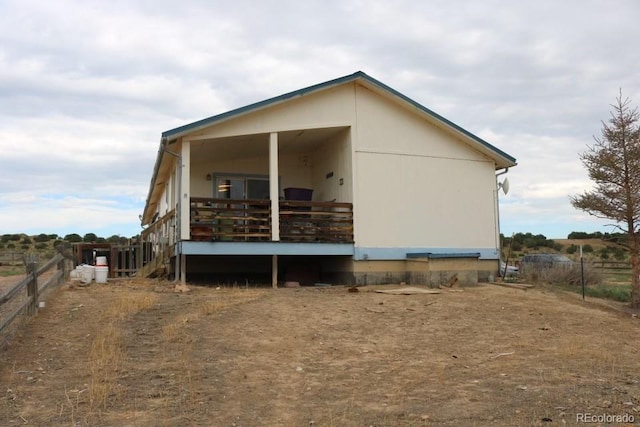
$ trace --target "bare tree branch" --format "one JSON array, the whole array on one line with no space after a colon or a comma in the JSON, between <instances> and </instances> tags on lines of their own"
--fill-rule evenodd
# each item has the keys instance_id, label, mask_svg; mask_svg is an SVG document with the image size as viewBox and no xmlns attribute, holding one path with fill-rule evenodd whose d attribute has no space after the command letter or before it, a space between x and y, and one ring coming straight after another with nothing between
<instances>
[{"instance_id":1,"label":"bare tree branch","mask_svg":"<svg viewBox=\"0 0 640 427\"><path fill-rule=\"evenodd\" d=\"M639 124L640 116L637 107L632 107L631 101L628 97L624 98L620 89L619 95L611 106L609 122L602 122L601 137L593 136L594 144L590 146L579 157L595 186L592 191L586 191L582 194L569 197L574 207L596 217L616 221L613 226L627 233L633 271L632 278L632 306L640 309L640 235L638 231L640 227L640 128Z\"/></svg>"}]
</instances>

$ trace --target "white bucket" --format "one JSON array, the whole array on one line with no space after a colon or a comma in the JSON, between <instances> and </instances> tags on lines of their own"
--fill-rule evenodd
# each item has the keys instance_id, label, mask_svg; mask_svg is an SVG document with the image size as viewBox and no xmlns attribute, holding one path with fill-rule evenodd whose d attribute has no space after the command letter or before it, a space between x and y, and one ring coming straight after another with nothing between
<instances>
[{"instance_id":1,"label":"white bucket","mask_svg":"<svg viewBox=\"0 0 640 427\"><path fill-rule=\"evenodd\" d=\"M95 272L94 267L90 265L83 265L82 268L81 281L84 283L89 283L93 280Z\"/></svg>"},{"instance_id":2,"label":"white bucket","mask_svg":"<svg viewBox=\"0 0 640 427\"><path fill-rule=\"evenodd\" d=\"M95 279L96 283L107 283L108 272L109 270L107 266L96 266L95 269Z\"/></svg>"},{"instance_id":3,"label":"white bucket","mask_svg":"<svg viewBox=\"0 0 640 427\"><path fill-rule=\"evenodd\" d=\"M96 258L96 266L106 266L107 264L107 257L105 256L99 256L97 257Z\"/></svg>"}]
</instances>

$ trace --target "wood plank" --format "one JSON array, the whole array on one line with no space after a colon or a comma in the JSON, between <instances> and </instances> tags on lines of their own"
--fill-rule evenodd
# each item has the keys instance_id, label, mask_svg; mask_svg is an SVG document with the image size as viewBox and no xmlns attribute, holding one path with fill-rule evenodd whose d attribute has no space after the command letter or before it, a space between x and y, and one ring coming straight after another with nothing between
<instances>
[{"instance_id":1,"label":"wood plank","mask_svg":"<svg viewBox=\"0 0 640 427\"><path fill-rule=\"evenodd\" d=\"M340 236L324 236L312 235L295 234L291 235L282 235L282 241L298 241L296 240L314 241L319 243L328 242L353 242L353 237L348 235Z\"/></svg>"},{"instance_id":2,"label":"wood plank","mask_svg":"<svg viewBox=\"0 0 640 427\"><path fill-rule=\"evenodd\" d=\"M340 202L329 202L307 201L282 200L279 202L281 207L283 206L306 207L306 206L317 207L337 208L341 208L352 209L353 205L352 203Z\"/></svg>"},{"instance_id":3,"label":"wood plank","mask_svg":"<svg viewBox=\"0 0 640 427\"><path fill-rule=\"evenodd\" d=\"M254 214L270 215L270 209L258 209L249 207L245 208L241 207L223 207L207 206L205 207L193 207L190 209L192 215L203 215L208 213L223 212L250 212Z\"/></svg>"},{"instance_id":4,"label":"wood plank","mask_svg":"<svg viewBox=\"0 0 640 427\"><path fill-rule=\"evenodd\" d=\"M352 212L331 212L309 211L293 211L280 216L283 218L306 218L329 219L334 218L337 220L347 221L351 221L353 217Z\"/></svg>"},{"instance_id":5,"label":"wood plank","mask_svg":"<svg viewBox=\"0 0 640 427\"><path fill-rule=\"evenodd\" d=\"M339 227L321 227L312 225L308 225L302 226L281 226L280 231L286 230L314 231L321 233L336 233L353 232L353 226Z\"/></svg>"},{"instance_id":6,"label":"wood plank","mask_svg":"<svg viewBox=\"0 0 640 427\"><path fill-rule=\"evenodd\" d=\"M510 288L525 290L529 289L533 287L533 285L521 284L514 283L500 282L489 282L490 284Z\"/></svg>"},{"instance_id":7,"label":"wood plank","mask_svg":"<svg viewBox=\"0 0 640 427\"><path fill-rule=\"evenodd\" d=\"M236 237L234 236L241 237L270 237L270 233L236 233L232 232L226 233L220 232L222 233L212 233L211 237Z\"/></svg>"},{"instance_id":8,"label":"wood plank","mask_svg":"<svg viewBox=\"0 0 640 427\"><path fill-rule=\"evenodd\" d=\"M37 270L36 274L39 275L47 271L59 262L64 258L60 253L57 254L51 259L49 261L39 268Z\"/></svg>"},{"instance_id":9,"label":"wood plank","mask_svg":"<svg viewBox=\"0 0 640 427\"><path fill-rule=\"evenodd\" d=\"M206 223L218 223L218 221L248 221L265 222L269 222L271 218L259 218L243 216L216 216L212 217L201 218L195 217L193 218L201 221L191 222L191 224ZM221 223L221 225L226 225L228 224Z\"/></svg>"}]
</instances>

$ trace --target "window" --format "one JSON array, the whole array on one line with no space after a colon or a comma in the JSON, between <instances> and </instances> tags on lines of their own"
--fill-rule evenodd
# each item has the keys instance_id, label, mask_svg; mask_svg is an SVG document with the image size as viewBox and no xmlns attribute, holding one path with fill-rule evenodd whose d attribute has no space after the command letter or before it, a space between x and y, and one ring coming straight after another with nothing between
<instances>
[{"instance_id":1,"label":"window","mask_svg":"<svg viewBox=\"0 0 640 427\"><path fill-rule=\"evenodd\" d=\"M268 176L251 176L229 175L217 175L214 184L214 197L218 198L235 199L248 199L269 200L269 180Z\"/></svg>"}]
</instances>

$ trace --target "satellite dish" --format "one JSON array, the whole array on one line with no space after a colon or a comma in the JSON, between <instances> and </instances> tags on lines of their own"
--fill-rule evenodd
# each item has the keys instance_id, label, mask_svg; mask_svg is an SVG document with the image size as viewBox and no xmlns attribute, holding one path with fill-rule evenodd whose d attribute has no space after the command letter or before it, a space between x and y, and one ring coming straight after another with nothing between
<instances>
[{"instance_id":1,"label":"satellite dish","mask_svg":"<svg viewBox=\"0 0 640 427\"><path fill-rule=\"evenodd\" d=\"M504 181L498 185L500 186L498 187L502 188L503 191L505 195L507 195L509 191L509 183L508 178L505 177Z\"/></svg>"}]
</instances>

